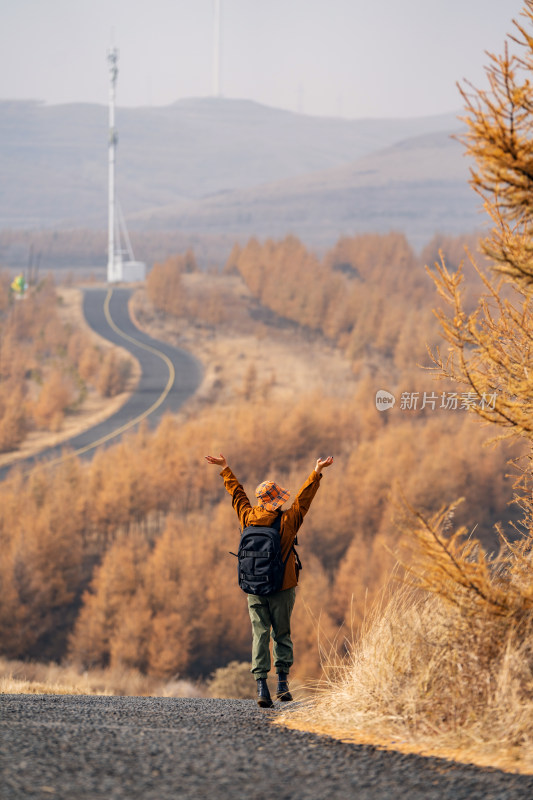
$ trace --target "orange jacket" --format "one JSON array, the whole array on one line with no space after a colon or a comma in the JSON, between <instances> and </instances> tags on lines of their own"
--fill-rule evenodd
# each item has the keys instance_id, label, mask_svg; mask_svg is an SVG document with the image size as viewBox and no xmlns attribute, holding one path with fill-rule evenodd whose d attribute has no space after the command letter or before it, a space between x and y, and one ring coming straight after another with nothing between
<instances>
[{"instance_id":1,"label":"orange jacket","mask_svg":"<svg viewBox=\"0 0 533 800\"><path fill-rule=\"evenodd\" d=\"M298 573L294 553L292 547L297 533L318 489L322 475L317 474L314 469L299 491L291 507L282 513L280 527L282 554L283 560L287 559L286 563L282 590L296 586L298 582ZM224 480L224 484L226 489L232 497L232 504L238 516L241 530L248 525L258 525L271 526L277 515L277 511L267 511L261 506L252 506L243 488L227 465L220 473Z\"/></svg>"}]
</instances>

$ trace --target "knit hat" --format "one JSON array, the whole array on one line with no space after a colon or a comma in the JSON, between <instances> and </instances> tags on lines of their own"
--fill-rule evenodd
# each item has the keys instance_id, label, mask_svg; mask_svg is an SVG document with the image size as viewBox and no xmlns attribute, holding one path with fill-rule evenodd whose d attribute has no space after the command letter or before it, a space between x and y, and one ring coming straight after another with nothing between
<instances>
[{"instance_id":1,"label":"knit hat","mask_svg":"<svg viewBox=\"0 0 533 800\"><path fill-rule=\"evenodd\" d=\"M255 493L260 505L267 511L274 511L284 503L290 497L290 492L283 489L273 481L268 480L259 484L256 489Z\"/></svg>"}]
</instances>

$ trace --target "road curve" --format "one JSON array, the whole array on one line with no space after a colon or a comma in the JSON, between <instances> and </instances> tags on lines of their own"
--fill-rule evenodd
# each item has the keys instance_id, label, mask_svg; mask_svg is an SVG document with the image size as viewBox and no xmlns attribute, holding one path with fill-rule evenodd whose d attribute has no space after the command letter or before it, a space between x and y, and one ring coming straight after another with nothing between
<instances>
[{"instance_id":1,"label":"road curve","mask_svg":"<svg viewBox=\"0 0 533 800\"><path fill-rule=\"evenodd\" d=\"M126 432L135 428L145 419L151 426L155 426L166 411L176 412L196 390L201 380L201 366L197 360L185 351L154 339L138 329L130 319L128 302L132 289L114 288L113 290L103 289L84 289L83 308L85 317L89 325L101 336L131 352L140 363L142 374L137 388L121 408L104 421L63 442L57 446L45 449L34 456L16 464L26 467L42 461L51 462L60 457L65 448L89 459L97 449L115 441ZM0 479L4 478L14 464L0 469Z\"/></svg>"},{"instance_id":2,"label":"road curve","mask_svg":"<svg viewBox=\"0 0 533 800\"><path fill-rule=\"evenodd\" d=\"M57 798L61 800L212 800L398 800L522 800L533 797L533 777L455 763L439 759L379 750L373 747L349 744L313 734L285 729L271 724L276 712L259 710L253 700L179 699L169 698L3 695L0 700L0 796L5 800Z\"/></svg>"}]
</instances>

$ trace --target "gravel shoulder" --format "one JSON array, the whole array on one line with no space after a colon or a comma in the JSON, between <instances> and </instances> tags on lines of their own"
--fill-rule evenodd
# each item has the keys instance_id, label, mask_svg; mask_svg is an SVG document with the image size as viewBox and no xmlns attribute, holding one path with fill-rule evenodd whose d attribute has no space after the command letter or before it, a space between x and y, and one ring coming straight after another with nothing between
<instances>
[{"instance_id":1,"label":"gravel shoulder","mask_svg":"<svg viewBox=\"0 0 533 800\"><path fill-rule=\"evenodd\" d=\"M271 725L278 709L261 711L252 700L31 695L3 695L0 699L0 796L5 800L24 798L134 798L186 800L244 798L251 800L331 800L335 799L382 800L403 797L428 800L517 800L533 796L533 776L519 775L431 758L386 751Z\"/></svg>"}]
</instances>

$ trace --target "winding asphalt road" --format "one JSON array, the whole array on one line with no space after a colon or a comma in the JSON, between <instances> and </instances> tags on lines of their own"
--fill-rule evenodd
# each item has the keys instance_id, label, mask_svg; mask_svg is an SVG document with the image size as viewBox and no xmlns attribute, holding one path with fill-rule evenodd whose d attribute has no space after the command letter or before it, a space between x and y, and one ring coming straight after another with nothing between
<instances>
[{"instance_id":1,"label":"winding asphalt road","mask_svg":"<svg viewBox=\"0 0 533 800\"><path fill-rule=\"evenodd\" d=\"M89 325L101 336L131 352L140 362L142 373L137 389L120 409L103 422L90 428L55 447L45 449L33 457L16 463L18 465L29 466L42 461L50 462L60 457L66 448L83 457L90 458L96 449L114 442L127 431L135 429L144 418L152 427L158 423L165 412L176 412L196 390L201 380L201 364L187 352L152 338L138 329L131 320L128 308L128 301L132 290L124 288L84 290L83 307L85 317ZM12 468L8 466L0 469L0 481Z\"/></svg>"},{"instance_id":2,"label":"winding asphalt road","mask_svg":"<svg viewBox=\"0 0 533 800\"><path fill-rule=\"evenodd\" d=\"M527 800L533 796L533 776L510 774L501 771L352 744L271 725L277 710L259 710L253 700L180 699L167 698L4 695L0 697L0 797L4 800L57 798L63 800L297 800Z\"/></svg>"}]
</instances>

